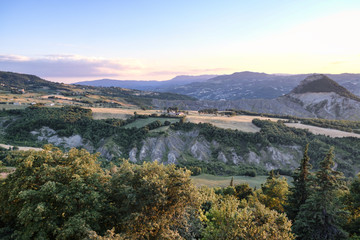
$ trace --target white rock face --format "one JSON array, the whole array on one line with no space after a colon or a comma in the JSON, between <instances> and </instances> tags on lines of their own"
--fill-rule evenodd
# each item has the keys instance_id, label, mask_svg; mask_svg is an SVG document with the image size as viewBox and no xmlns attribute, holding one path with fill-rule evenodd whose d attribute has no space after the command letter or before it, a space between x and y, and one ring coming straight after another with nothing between
<instances>
[{"instance_id":1,"label":"white rock face","mask_svg":"<svg viewBox=\"0 0 360 240\"><path fill-rule=\"evenodd\" d=\"M37 140L40 141L44 141L44 140L56 146L62 146L65 148L81 147L85 145L81 136L79 135L75 135L68 137L61 137L57 135L56 131L48 127L43 127L39 130L37 131L33 131L30 133L36 136L37 136Z\"/></svg>"},{"instance_id":2,"label":"white rock face","mask_svg":"<svg viewBox=\"0 0 360 240\"><path fill-rule=\"evenodd\" d=\"M137 161L136 156L137 152L137 148L134 148L130 151L129 156L129 160L132 162L136 163Z\"/></svg>"},{"instance_id":3,"label":"white rock face","mask_svg":"<svg viewBox=\"0 0 360 240\"><path fill-rule=\"evenodd\" d=\"M213 157L212 154L214 150L220 150L217 154L217 160L228 164L229 163L237 165L244 163L248 164L261 165L268 170L282 168L286 168L293 169L298 166L300 160L302 155L302 148L299 146L288 146L268 147L260 151L259 154L251 151L249 153L242 155L237 154L234 148L223 146L216 141L208 142L196 131L185 132L181 131L169 131L166 136L161 136L157 138L148 138L143 141L140 151L134 147L129 153L129 157L131 162L146 161L158 161L167 164L177 163L184 155L189 155L201 161L207 162Z\"/></svg>"},{"instance_id":4,"label":"white rock face","mask_svg":"<svg viewBox=\"0 0 360 240\"><path fill-rule=\"evenodd\" d=\"M217 160L218 158L218 160L223 162L226 163L228 161L224 153L223 152L219 152Z\"/></svg>"}]
</instances>

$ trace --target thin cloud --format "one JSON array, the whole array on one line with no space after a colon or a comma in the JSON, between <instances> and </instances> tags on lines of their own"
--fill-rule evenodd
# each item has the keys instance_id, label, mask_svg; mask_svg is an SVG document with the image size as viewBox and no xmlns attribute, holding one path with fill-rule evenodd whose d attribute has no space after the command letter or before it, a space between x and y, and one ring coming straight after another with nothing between
<instances>
[{"instance_id":1,"label":"thin cloud","mask_svg":"<svg viewBox=\"0 0 360 240\"><path fill-rule=\"evenodd\" d=\"M126 75L130 73L136 73L141 71L145 68L139 61L133 60L107 59L74 55L48 55L37 58L31 58L23 56L5 55L0 55L0 69L4 71L9 71L33 74L46 78L47 77L63 78L78 77L110 77Z\"/></svg>"}]
</instances>

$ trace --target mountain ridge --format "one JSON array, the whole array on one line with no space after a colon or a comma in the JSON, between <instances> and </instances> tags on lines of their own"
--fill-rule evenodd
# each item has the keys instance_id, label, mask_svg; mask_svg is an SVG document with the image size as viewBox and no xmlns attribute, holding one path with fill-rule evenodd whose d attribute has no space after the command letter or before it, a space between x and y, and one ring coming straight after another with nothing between
<instances>
[{"instance_id":1,"label":"mountain ridge","mask_svg":"<svg viewBox=\"0 0 360 240\"><path fill-rule=\"evenodd\" d=\"M298 92L296 87L288 93L275 99L246 99L215 101L206 100L192 101L171 101L167 102L163 101L153 100L153 104L160 108L176 106L181 109L196 110L211 108L215 108L219 110L234 109L243 110L260 113L268 113L282 115L290 115L299 117L312 118L338 119L353 120L360 120L360 102L357 96L349 93L345 88L341 87L335 82L327 79L324 79L335 86L339 93L330 91L326 88L319 92ZM344 95L344 96L339 95L338 93Z\"/></svg>"},{"instance_id":2,"label":"mountain ridge","mask_svg":"<svg viewBox=\"0 0 360 240\"><path fill-rule=\"evenodd\" d=\"M196 76L186 75L180 75L168 80L163 81L159 80L126 80L104 79L94 80L77 82L72 84L83 85L93 86L110 87L120 87L132 89L143 90L155 90L166 91L167 88L172 88L184 84L188 84L194 82L202 82L219 75L200 75Z\"/></svg>"},{"instance_id":3,"label":"mountain ridge","mask_svg":"<svg viewBox=\"0 0 360 240\"><path fill-rule=\"evenodd\" d=\"M185 81L181 79L174 84L168 84L172 81L154 81L154 83L146 81L141 82L133 81L129 81L127 86L128 88L144 90L154 90L162 92L170 92L187 95L202 100L228 100L251 99L257 99L261 98L270 99L274 99L289 93L293 89L305 78L311 74L273 74L246 71L242 72L237 72L230 74L216 76L208 79L196 80L196 76L190 81ZM355 74L344 73L340 74L325 74L329 77L337 82L342 86L350 90L352 94L360 95L360 74ZM199 75L209 77L212 75ZM175 79L182 76L179 76L172 79ZM91 81L87 83L91 85ZM148 86L152 84L154 86Z\"/></svg>"}]
</instances>

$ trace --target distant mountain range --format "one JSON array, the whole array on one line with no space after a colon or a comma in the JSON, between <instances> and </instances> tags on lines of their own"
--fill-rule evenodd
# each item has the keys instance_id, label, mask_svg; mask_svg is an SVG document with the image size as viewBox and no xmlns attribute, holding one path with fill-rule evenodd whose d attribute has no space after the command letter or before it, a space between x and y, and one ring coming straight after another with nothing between
<instances>
[{"instance_id":1,"label":"distant mountain range","mask_svg":"<svg viewBox=\"0 0 360 240\"><path fill-rule=\"evenodd\" d=\"M190 101L165 101L153 100L153 104L159 108L170 107L176 106L181 109L198 110L208 108L217 108L218 110L233 109L243 110L260 113L269 113L281 115L289 115L308 118L341 119L352 120L360 120L360 99L349 91L325 75L319 74L315 74L307 77L289 93L274 99L244 99L234 100L212 101L208 100Z\"/></svg>"},{"instance_id":2,"label":"distant mountain range","mask_svg":"<svg viewBox=\"0 0 360 240\"><path fill-rule=\"evenodd\" d=\"M202 100L229 100L252 99L273 99L288 93L300 83L299 82L311 74L284 75L252 72L238 72L230 75L223 75L217 76L211 75L189 76L179 76L171 80L165 81L140 81L100 80L82 82L76 83L81 85L102 86L113 86L124 87L132 89L147 90L154 90L162 92L170 92L187 95ZM360 74L327 74L327 76L339 83L342 86L348 89L355 95L360 95Z\"/></svg>"},{"instance_id":3,"label":"distant mountain range","mask_svg":"<svg viewBox=\"0 0 360 240\"><path fill-rule=\"evenodd\" d=\"M184 75L182 76L178 76L170 80L163 81L149 80L122 80L104 79L89 81L82 81L73 84L82 85L94 86L103 87L118 87L131 89L135 89L147 91L162 91L162 92L172 89L176 88L176 87L195 82L203 82L209 79L218 76L216 75L210 75L188 76Z\"/></svg>"}]
</instances>

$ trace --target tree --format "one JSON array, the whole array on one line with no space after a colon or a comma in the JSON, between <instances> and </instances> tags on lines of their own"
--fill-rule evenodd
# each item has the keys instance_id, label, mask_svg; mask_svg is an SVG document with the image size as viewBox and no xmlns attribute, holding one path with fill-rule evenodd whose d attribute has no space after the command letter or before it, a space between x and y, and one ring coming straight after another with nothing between
<instances>
[{"instance_id":1,"label":"tree","mask_svg":"<svg viewBox=\"0 0 360 240\"><path fill-rule=\"evenodd\" d=\"M346 208L350 213L349 219L345 226L347 231L352 235L357 234L355 235L360 236L360 172L357 177L351 184L349 193L347 195L345 200Z\"/></svg>"},{"instance_id":2,"label":"tree","mask_svg":"<svg viewBox=\"0 0 360 240\"><path fill-rule=\"evenodd\" d=\"M309 195L309 176L311 175L310 171L311 167L313 166L309 163L310 159L308 155L308 150L309 144L307 144L304 151L303 157L301 160L299 168L294 171L293 178L293 185L290 189L290 193L288 197L286 208L286 212L289 219L294 220L300 209L300 208L305 202Z\"/></svg>"},{"instance_id":3,"label":"tree","mask_svg":"<svg viewBox=\"0 0 360 240\"><path fill-rule=\"evenodd\" d=\"M331 147L323 161L320 164L320 169L315 174L315 178L312 180L311 185L310 193L304 204L300 206L300 210L296 216L293 228L294 233L297 234L299 239L305 239L324 240L329 239L333 240L346 239L348 234L341 228L341 223L345 218L346 212L342 211L343 207L339 200L339 196L340 192L345 186L342 173L333 170L334 165L333 156L334 158L333 149Z\"/></svg>"},{"instance_id":4,"label":"tree","mask_svg":"<svg viewBox=\"0 0 360 240\"><path fill-rule=\"evenodd\" d=\"M248 183L241 183L243 184L235 185L235 192L236 190L235 197L239 200L245 199L247 200L250 195L251 197L254 193L254 192L253 188L250 187Z\"/></svg>"},{"instance_id":5,"label":"tree","mask_svg":"<svg viewBox=\"0 0 360 240\"><path fill-rule=\"evenodd\" d=\"M270 209L275 210L279 212L284 212L284 205L286 204L288 192L288 184L286 178L275 175L273 171L270 171L270 174L265 183L261 185L261 188L262 192L258 194L258 198L260 202Z\"/></svg>"},{"instance_id":6,"label":"tree","mask_svg":"<svg viewBox=\"0 0 360 240\"><path fill-rule=\"evenodd\" d=\"M186 225L186 217L189 210L198 208L198 198L197 191L191 181L190 176L190 172L183 169L178 169L173 165L169 165L165 166L156 162L152 163L145 162L142 166L130 164L129 162L124 162L113 176L108 187L108 198L112 207L110 210L109 217L113 225L109 229L115 227L115 233L123 233L131 239L174 239L180 236L176 228Z\"/></svg>"},{"instance_id":7,"label":"tree","mask_svg":"<svg viewBox=\"0 0 360 240\"><path fill-rule=\"evenodd\" d=\"M283 239L295 239L291 231L291 222L287 219L285 215L269 209L257 201L253 206L248 206L245 200L245 206L241 209L240 202L232 196L228 196L223 198L214 205L206 215L205 222L207 226L204 231L204 240L214 240L221 239L225 240L240 239L254 240L261 239L268 239L272 240Z\"/></svg>"},{"instance_id":8,"label":"tree","mask_svg":"<svg viewBox=\"0 0 360 240\"><path fill-rule=\"evenodd\" d=\"M230 183L229 187L230 186L233 187L234 185L234 181L233 183L234 180L232 176Z\"/></svg>"},{"instance_id":9,"label":"tree","mask_svg":"<svg viewBox=\"0 0 360 240\"><path fill-rule=\"evenodd\" d=\"M12 227L15 231L13 235L16 239L82 239L87 236L90 230L101 231L100 220L104 197L101 191L103 183L106 179L96 161L98 155L92 155L84 150L71 149L68 153L64 153L58 149L48 145L44 147L44 150L38 152L32 151L24 152L16 160L16 171L8 176L0 185L0 213L1 219L8 227Z\"/></svg>"}]
</instances>

